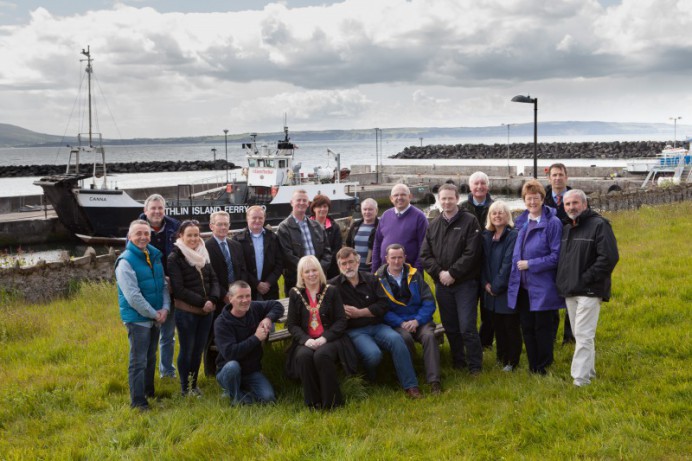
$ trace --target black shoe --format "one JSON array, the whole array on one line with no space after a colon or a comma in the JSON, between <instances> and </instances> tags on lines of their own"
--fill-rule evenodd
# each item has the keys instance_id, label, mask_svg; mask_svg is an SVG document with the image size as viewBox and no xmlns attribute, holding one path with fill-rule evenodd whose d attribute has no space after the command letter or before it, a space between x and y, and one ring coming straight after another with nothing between
<instances>
[{"instance_id":1,"label":"black shoe","mask_svg":"<svg viewBox=\"0 0 692 461\"><path fill-rule=\"evenodd\" d=\"M430 384L431 388L431 393L434 395L439 395L443 392L442 391L441 383L438 381L434 382L433 382Z\"/></svg>"},{"instance_id":2,"label":"black shoe","mask_svg":"<svg viewBox=\"0 0 692 461\"><path fill-rule=\"evenodd\" d=\"M574 337L567 337L563 339L562 345L573 344L577 343Z\"/></svg>"}]
</instances>

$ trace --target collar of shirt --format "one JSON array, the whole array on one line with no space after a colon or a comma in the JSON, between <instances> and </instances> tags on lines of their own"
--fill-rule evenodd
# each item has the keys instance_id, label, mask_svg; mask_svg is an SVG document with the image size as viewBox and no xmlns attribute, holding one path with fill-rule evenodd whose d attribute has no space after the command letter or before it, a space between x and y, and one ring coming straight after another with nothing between
<instances>
[{"instance_id":1,"label":"collar of shirt","mask_svg":"<svg viewBox=\"0 0 692 461\"><path fill-rule=\"evenodd\" d=\"M250 232L251 237L255 238L259 238L263 236L265 232L265 231L264 227L260 232L256 234L250 231L249 234Z\"/></svg>"},{"instance_id":2,"label":"collar of shirt","mask_svg":"<svg viewBox=\"0 0 692 461\"><path fill-rule=\"evenodd\" d=\"M302 222L306 222L307 220L307 216L303 216L305 217L301 220L297 219L292 213L291 216L294 220L296 223L300 224Z\"/></svg>"},{"instance_id":3,"label":"collar of shirt","mask_svg":"<svg viewBox=\"0 0 692 461\"><path fill-rule=\"evenodd\" d=\"M404 274L404 270L402 268L402 270L398 275L398 276L393 274L390 272L388 266L387 268L387 274L393 278L397 283L400 287L402 284L402 282Z\"/></svg>"},{"instance_id":4,"label":"collar of shirt","mask_svg":"<svg viewBox=\"0 0 692 461\"><path fill-rule=\"evenodd\" d=\"M226 239L220 239L214 235L212 235L213 237L221 247L222 242L226 242Z\"/></svg>"},{"instance_id":5,"label":"collar of shirt","mask_svg":"<svg viewBox=\"0 0 692 461\"><path fill-rule=\"evenodd\" d=\"M474 206L480 206L485 204L487 200L487 198L481 202L477 202L475 198L476 197L472 197L472 199Z\"/></svg>"},{"instance_id":6,"label":"collar of shirt","mask_svg":"<svg viewBox=\"0 0 692 461\"><path fill-rule=\"evenodd\" d=\"M410 203L403 211L399 211L395 209L394 210L396 215L399 216L403 215L404 214L410 209L412 205Z\"/></svg>"},{"instance_id":7,"label":"collar of shirt","mask_svg":"<svg viewBox=\"0 0 692 461\"><path fill-rule=\"evenodd\" d=\"M537 224L540 223L541 219L541 216L537 217L538 218L533 218L530 216L528 217L529 221L535 221Z\"/></svg>"},{"instance_id":8,"label":"collar of shirt","mask_svg":"<svg viewBox=\"0 0 692 461\"><path fill-rule=\"evenodd\" d=\"M459 212L458 206L456 209L455 207L455 212L450 216L448 217L445 212L442 212L442 216L443 218L446 222L450 222Z\"/></svg>"}]
</instances>

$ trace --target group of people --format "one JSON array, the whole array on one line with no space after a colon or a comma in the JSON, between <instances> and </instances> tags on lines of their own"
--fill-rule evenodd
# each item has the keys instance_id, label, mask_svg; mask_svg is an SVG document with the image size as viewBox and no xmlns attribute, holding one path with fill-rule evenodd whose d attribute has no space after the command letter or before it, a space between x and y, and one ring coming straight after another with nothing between
<instances>
[{"instance_id":1,"label":"group of people","mask_svg":"<svg viewBox=\"0 0 692 461\"><path fill-rule=\"evenodd\" d=\"M433 315L438 307L454 366L476 376L483 368L483 349L495 345L497 360L503 371L515 371L524 346L530 372L544 375L552 363L560 310L566 308L564 342L576 341L571 373L575 387L588 384L595 375L595 332L601 303L610 297L610 276L618 260L617 243L608 221L589 208L584 192L567 188L566 166L557 163L549 168L549 190L536 180L528 180L521 190L526 209L515 220L507 204L490 197L488 176L478 171L469 177L469 198L460 204L459 189L451 183L439 187L440 215L429 221L423 212L411 205L412 194L405 184L394 185L390 197L393 207L378 217L377 202L368 198L361 203L361 216L344 232L329 215L331 201L323 194L310 198L305 190L295 190L291 200L292 213L274 231L265 224L264 209L256 205L247 210L247 227L229 239L230 216L222 211L210 216L211 238L203 242L197 221L178 222L164 214L165 200L157 194L146 199L143 215L130 226L127 247L116 263L120 310L130 341L129 381L132 407L146 409L153 393L157 342L161 348L160 376L175 376L173 357L174 326L181 344L176 367L183 395L201 395L196 381L203 356L206 375L215 377L234 405L275 401L275 393L261 366L263 345L283 314L278 282L282 274L288 306L285 326L293 339L286 356L285 374L302 382L304 402L309 408L330 409L344 404L338 377L338 364L348 376L363 368L366 379L375 382L384 351L389 353L401 388L410 399L423 397L414 366L415 342L422 343L425 378L432 394L442 393L439 346ZM434 281L435 295L423 276L426 271ZM476 327L480 305L481 326Z\"/></svg>"}]
</instances>

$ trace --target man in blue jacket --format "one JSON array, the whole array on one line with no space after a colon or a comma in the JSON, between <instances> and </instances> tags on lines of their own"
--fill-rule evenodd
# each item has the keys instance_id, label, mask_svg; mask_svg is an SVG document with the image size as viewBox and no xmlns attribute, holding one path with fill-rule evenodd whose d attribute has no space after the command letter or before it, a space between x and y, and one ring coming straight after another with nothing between
<instances>
[{"instance_id":1,"label":"man in blue jacket","mask_svg":"<svg viewBox=\"0 0 692 461\"><path fill-rule=\"evenodd\" d=\"M395 243L388 246L385 253L386 264L381 267L377 272L380 283L389 301L389 309L384 316L384 322L401 334L413 355L415 350L414 339L423 345L423 355L426 372L426 379L434 393L439 393L441 389L440 356L439 345L434 335L435 325L432 320L436 307L433 295L421 272L409 264L405 263L406 257L404 246Z\"/></svg>"},{"instance_id":2,"label":"man in blue jacket","mask_svg":"<svg viewBox=\"0 0 692 461\"><path fill-rule=\"evenodd\" d=\"M214 323L215 340L218 351L216 367L218 371L216 377L224 392L229 395L233 405L259 403L270 403L275 401L275 395L271 384L261 371L261 361L263 354L263 344L272 330L274 322L280 319L284 311L282 304L277 301L252 301L252 291L250 285L243 281L236 281L229 288L230 304L225 307Z\"/></svg>"},{"instance_id":3,"label":"man in blue jacket","mask_svg":"<svg viewBox=\"0 0 692 461\"><path fill-rule=\"evenodd\" d=\"M172 250L180 224L178 220L165 215L166 201L160 194L152 194L145 200L143 213L138 218L146 221L150 227L150 244L161 252L163 268L167 276L167 258ZM162 378L167 377L176 378L176 372L173 363L175 340L175 326L174 315L169 315L165 322L160 327L160 359L159 370Z\"/></svg>"},{"instance_id":4,"label":"man in blue jacket","mask_svg":"<svg viewBox=\"0 0 692 461\"><path fill-rule=\"evenodd\" d=\"M154 396L154 379L156 363L156 349L158 341L160 325L167 320L170 308L170 297L162 263L162 253L150 244L150 233L149 224L143 220L136 220L131 223L128 234L128 241L126 249L116 261L115 269L121 318L128 331L130 347L128 377L132 407L144 410L149 410L147 397Z\"/></svg>"}]
</instances>

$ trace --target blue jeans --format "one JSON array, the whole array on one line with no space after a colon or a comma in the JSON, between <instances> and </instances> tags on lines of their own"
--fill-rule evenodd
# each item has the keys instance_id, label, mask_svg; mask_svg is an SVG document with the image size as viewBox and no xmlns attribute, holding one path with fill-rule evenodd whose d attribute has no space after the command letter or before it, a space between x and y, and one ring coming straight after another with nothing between
<instances>
[{"instance_id":1,"label":"blue jeans","mask_svg":"<svg viewBox=\"0 0 692 461\"><path fill-rule=\"evenodd\" d=\"M402 337L388 325L382 324L376 324L347 330L347 333L363 363L368 379L374 382L376 375L376 369L382 359L381 348L391 353L398 379L403 388L407 389L419 386L409 351Z\"/></svg>"},{"instance_id":2,"label":"blue jeans","mask_svg":"<svg viewBox=\"0 0 692 461\"><path fill-rule=\"evenodd\" d=\"M264 375L258 371L246 375L242 375L240 365L237 361L233 360L226 363L222 369L217 373L216 378L219 383L226 393L230 396L232 405L258 403L272 403L276 400L272 385Z\"/></svg>"},{"instance_id":3,"label":"blue jeans","mask_svg":"<svg viewBox=\"0 0 692 461\"><path fill-rule=\"evenodd\" d=\"M173 365L174 350L175 344L175 318L173 312L170 312L165 322L161 325L160 330L159 342L160 348L160 357L159 372L161 377L175 377L175 373L176 369Z\"/></svg>"},{"instance_id":4,"label":"blue jeans","mask_svg":"<svg viewBox=\"0 0 692 461\"><path fill-rule=\"evenodd\" d=\"M154 396L154 378L156 366L156 351L159 333L159 328L155 325L150 328L132 323L126 323L130 347L129 360L128 375L131 403L131 407L148 407L147 396Z\"/></svg>"},{"instance_id":5,"label":"blue jeans","mask_svg":"<svg viewBox=\"0 0 692 461\"><path fill-rule=\"evenodd\" d=\"M469 280L453 286L448 287L436 282L436 296L440 312L440 316L450 347L454 367L461 368L468 366L469 370L473 372L480 371L482 367L482 348L479 335L476 326L477 318L478 280Z\"/></svg>"},{"instance_id":6,"label":"blue jeans","mask_svg":"<svg viewBox=\"0 0 692 461\"><path fill-rule=\"evenodd\" d=\"M201 316L178 309L175 309L175 323L178 330L178 334L180 345L177 363L180 381L183 394L197 387L197 379L203 353L212 324L213 320L213 314Z\"/></svg>"}]
</instances>

